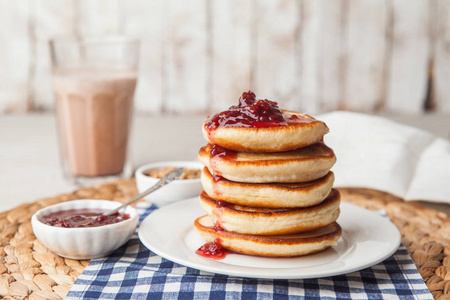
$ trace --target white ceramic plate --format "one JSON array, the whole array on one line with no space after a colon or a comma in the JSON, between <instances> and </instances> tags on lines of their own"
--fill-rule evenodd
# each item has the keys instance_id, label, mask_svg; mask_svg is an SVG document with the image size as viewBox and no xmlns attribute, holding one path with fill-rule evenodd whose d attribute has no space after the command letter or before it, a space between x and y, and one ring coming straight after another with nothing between
<instances>
[{"instance_id":1,"label":"white ceramic plate","mask_svg":"<svg viewBox=\"0 0 450 300\"><path fill-rule=\"evenodd\" d=\"M319 253L302 257L290 258L271 258L233 254L228 254L224 260L213 260L199 256L194 252L205 242L193 227L193 223L196 218L205 214L201 208L197 197L178 202L159 209L150 214L142 223L139 229L139 238L146 247L155 253L174 262L197 269L210 272L234 276L258 278L287 279L317 278L349 273L369 267L382 261L392 255L400 245L400 234L396 227L386 218L365 209L346 203L341 203L341 213L338 222L343 229L343 234L337 245Z\"/></svg>"}]
</instances>

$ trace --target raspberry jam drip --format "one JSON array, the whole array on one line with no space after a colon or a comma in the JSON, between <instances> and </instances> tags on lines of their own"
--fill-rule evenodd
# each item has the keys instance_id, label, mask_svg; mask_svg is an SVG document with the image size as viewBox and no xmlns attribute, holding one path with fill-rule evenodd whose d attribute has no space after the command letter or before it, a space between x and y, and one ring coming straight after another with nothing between
<instances>
[{"instance_id":1,"label":"raspberry jam drip","mask_svg":"<svg viewBox=\"0 0 450 300\"><path fill-rule=\"evenodd\" d=\"M40 221L45 224L56 227L72 228L95 227L107 225L117 223L128 219L131 217L127 214L117 212L109 216L102 215L107 211L102 209L74 209L72 210L68 210L60 211L48 214L42 217Z\"/></svg>"},{"instance_id":2,"label":"raspberry jam drip","mask_svg":"<svg viewBox=\"0 0 450 300\"><path fill-rule=\"evenodd\" d=\"M249 91L243 93L239 100L239 104L231 106L228 110L221 112L210 117L206 121L205 126L208 131L211 131L220 127L241 127L254 128L273 127L286 126L291 123L306 122L309 120L296 115L284 114L279 108L277 103L266 99L264 100L257 100L256 96L253 92Z\"/></svg>"},{"instance_id":3,"label":"raspberry jam drip","mask_svg":"<svg viewBox=\"0 0 450 300\"><path fill-rule=\"evenodd\" d=\"M236 157L237 156L237 152L225 148L217 145L209 145L210 149L209 150L209 155L210 165L214 178L216 178L216 176L220 176L222 175L218 170L217 166L216 165L220 159L224 158L227 159L231 159Z\"/></svg>"},{"instance_id":4,"label":"raspberry jam drip","mask_svg":"<svg viewBox=\"0 0 450 300\"><path fill-rule=\"evenodd\" d=\"M222 177L217 175L213 175L213 178L214 182L219 183L217 182L223 181L223 178Z\"/></svg>"},{"instance_id":5,"label":"raspberry jam drip","mask_svg":"<svg viewBox=\"0 0 450 300\"><path fill-rule=\"evenodd\" d=\"M237 156L237 152L229 149L227 149L218 145L214 144L215 145L211 145L210 156L212 158L234 158Z\"/></svg>"},{"instance_id":6,"label":"raspberry jam drip","mask_svg":"<svg viewBox=\"0 0 450 300\"><path fill-rule=\"evenodd\" d=\"M230 203L222 200L218 200L220 201L217 201L217 205L215 205L219 208L224 207L233 209L235 208L235 204Z\"/></svg>"},{"instance_id":7,"label":"raspberry jam drip","mask_svg":"<svg viewBox=\"0 0 450 300\"><path fill-rule=\"evenodd\" d=\"M206 243L197 250L196 249L196 254L205 257L212 259L219 260L225 258L227 254L227 251L221 246L221 242L219 238L216 238L213 242L209 243Z\"/></svg>"},{"instance_id":8,"label":"raspberry jam drip","mask_svg":"<svg viewBox=\"0 0 450 300\"><path fill-rule=\"evenodd\" d=\"M216 221L215 225L213 227L214 230L219 231L225 231L225 230L222 226L222 224L218 221Z\"/></svg>"}]
</instances>

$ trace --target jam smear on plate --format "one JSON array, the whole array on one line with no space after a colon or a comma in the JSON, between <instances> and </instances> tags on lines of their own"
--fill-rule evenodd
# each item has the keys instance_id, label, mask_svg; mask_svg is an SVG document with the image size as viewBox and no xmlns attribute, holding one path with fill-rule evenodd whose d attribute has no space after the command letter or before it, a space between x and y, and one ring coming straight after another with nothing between
<instances>
[{"instance_id":1,"label":"jam smear on plate","mask_svg":"<svg viewBox=\"0 0 450 300\"><path fill-rule=\"evenodd\" d=\"M206 243L197 250L196 249L196 254L197 254L204 257L216 260L219 260L225 258L228 252L221 246L221 242L219 238L216 238L213 242L207 243Z\"/></svg>"},{"instance_id":2,"label":"jam smear on plate","mask_svg":"<svg viewBox=\"0 0 450 300\"><path fill-rule=\"evenodd\" d=\"M286 126L297 123L308 123L312 120L293 114L286 114L281 111L276 102L265 99L257 100L255 93L249 91L243 93L239 100L239 104L232 106L227 110L214 115L208 118L205 123L205 129L212 131L220 127L237 127L256 128L275 127Z\"/></svg>"},{"instance_id":3,"label":"jam smear on plate","mask_svg":"<svg viewBox=\"0 0 450 300\"><path fill-rule=\"evenodd\" d=\"M117 223L126 220L130 218L129 214L126 214L118 212L112 215L108 216L102 215L108 210L100 209L73 209L71 210L64 210L51 213L44 216L40 219L41 222L48 225L56 227L73 228L78 228L95 227L107 225Z\"/></svg>"}]
</instances>

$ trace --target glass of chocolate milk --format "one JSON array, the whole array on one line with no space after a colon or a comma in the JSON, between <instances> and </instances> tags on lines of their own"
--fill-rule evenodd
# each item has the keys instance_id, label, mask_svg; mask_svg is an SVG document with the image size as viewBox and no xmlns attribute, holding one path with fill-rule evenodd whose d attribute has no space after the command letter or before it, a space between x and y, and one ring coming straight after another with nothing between
<instances>
[{"instance_id":1,"label":"glass of chocolate milk","mask_svg":"<svg viewBox=\"0 0 450 300\"><path fill-rule=\"evenodd\" d=\"M133 100L137 79L139 40L122 37L107 37L91 39L63 38L50 41L52 63L53 83L56 99L56 110L62 163L64 174L71 181L79 185L87 185L107 180L129 177L131 173L131 165L127 156L128 144L133 108Z\"/></svg>"}]
</instances>

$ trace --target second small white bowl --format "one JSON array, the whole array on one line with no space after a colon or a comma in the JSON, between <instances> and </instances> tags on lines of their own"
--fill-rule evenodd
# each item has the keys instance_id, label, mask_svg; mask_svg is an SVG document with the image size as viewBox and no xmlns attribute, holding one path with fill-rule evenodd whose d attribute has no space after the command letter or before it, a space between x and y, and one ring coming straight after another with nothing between
<instances>
[{"instance_id":1,"label":"second small white bowl","mask_svg":"<svg viewBox=\"0 0 450 300\"><path fill-rule=\"evenodd\" d=\"M197 196L201 193L202 187L200 178L194 179L185 179L175 180L165 186L145 197L146 200L160 207L181 200ZM144 174L145 171L167 167L184 167L186 168L202 170L203 166L200 162L192 161L165 161L143 165L135 171L136 183L139 193L143 192L155 184L161 179L152 177Z\"/></svg>"},{"instance_id":2,"label":"second small white bowl","mask_svg":"<svg viewBox=\"0 0 450 300\"><path fill-rule=\"evenodd\" d=\"M77 228L65 228L48 225L40 221L42 217L48 214L64 210L83 209L102 209L111 210L121 205L123 203L105 200L87 199L89 200L77 200L69 201L53 205L39 210L32 216L31 223L35 236L48 248L61 256L73 259L92 259L106 256L127 242L135 230L137 226L139 219L138 213L133 207L127 206L124 212L130 215L129 219L117 223L95 227Z\"/></svg>"}]
</instances>

